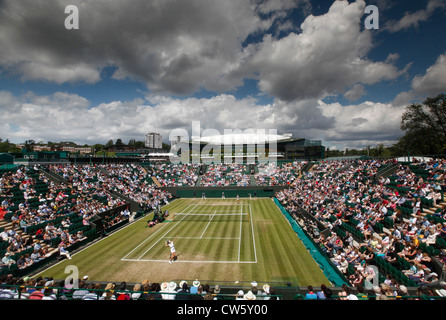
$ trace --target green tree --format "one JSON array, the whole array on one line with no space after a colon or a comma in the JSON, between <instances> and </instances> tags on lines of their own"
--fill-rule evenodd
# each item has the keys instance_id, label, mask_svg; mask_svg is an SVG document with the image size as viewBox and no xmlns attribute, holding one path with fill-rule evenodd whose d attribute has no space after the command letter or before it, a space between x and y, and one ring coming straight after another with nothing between
<instances>
[{"instance_id":1,"label":"green tree","mask_svg":"<svg viewBox=\"0 0 446 320\"><path fill-rule=\"evenodd\" d=\"M0 138L0 153L15 152L20 152L20 148L16 147L16 145L12 143L9 142L9 139L5 139L7 140L3 142L2 138L1 140Z\"/></svg>"},{"instance_id":2,"label":"green tree","mask_svg":"<svg viewBox=\"0 0 446 320\"><path fill-rule=\"evenodd\" d=\"M112 147L114 144L113 140L111 139L106 143L105 147Z\"/></svg>"},{"instance_id":3,"label":"green tree","mask_svg":"<svg viewBox=\"0 0 446 320\"><path fill-rule=\"evenodd\" d=\"M34 144L35 146L35 141L31 139L30 140L26 140L24 144L24 149L27 150L32 151L33 149Z\"/></svg>"},{"instance_id":4,"label":"green tree","mask_svg":"<svg viewBox=\"0 0 446 320\"><path fill-rule=\"evenodd\" d=\"M344 152L340 150L335 149L331 150L328 148L326 148L325 155L326 158L333 157L337 157L344 156Z\"/></svg>"},{"instance_id":5,"label":"green tree","mask_svg":"<svg viewBox=\"0 0 446 320\"><path fill-rule=\"evenodd\" d=\"M171 145L169 144L167 144L163 142L162 145L162 149L166 150L170 150L171 149Z\"/></svg>"},{"instance_id":6,"label":"green tree","mask_svg":"<svg viewBox=\"0 0 446 320\"><path fill-rule=\"evenodd\" d=\"M96 144L92 147L97 151L102 151L105 146L101 144Z\"/></svg>"},{"instance_id":7,"label":"green tree","mask_svg":"<svg viewBox=\"0 0 446 320\"><path fill-rule=\"evenodd\" d=\"M397 148L408 152L413 155L432 155L442 153L446 151L446 94L439 94L437 97L425 99L422 104L417 103L407 106L401 120L401 129L405 131L405 134L398 143Z\"/></svg>"},{"instance_id":8,"label":"green tree","mask_svg":"<svg viewBox=\"0 0 446 320\"><path fill-rule=\"evenodd\" d=\"M145 147L145 143L142 141L135 141L134 146L135 148L140 149Z\"/></svg>"}]
</instances>

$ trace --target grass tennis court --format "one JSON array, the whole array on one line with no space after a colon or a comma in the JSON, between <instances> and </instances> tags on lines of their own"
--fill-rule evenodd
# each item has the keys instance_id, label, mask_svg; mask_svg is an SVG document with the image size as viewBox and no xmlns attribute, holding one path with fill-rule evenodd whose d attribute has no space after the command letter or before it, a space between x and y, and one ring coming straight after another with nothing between
<instances>
[{"instance_id":1,"label":"grass tennis court","mask_svg":"<svg viewBox=\"0 0 446 320\"><path fill-rule=\"evenodd\" d=\"M172 213L165 223L154 233L124 256L123 261L168 261L165 244L166 240L174 240L178 259L174 262L182 263L256 263L256 254L252 220L250 220L250 204L233 204L201 203L196 203L188 205L179 212Z\"/></svg>"},{"instance_id":2,"label":"grass tennis court","mask_svg":"<svg viewBox=\"0 0 446 320\"><path fill-rule=\"evenodd\" d=\"M222 282L248 281L290 283L294 286L329 284L328 280L313 259L272 200L268 198L251 199L241 199L239 203L234 199L179 199L162 208L169 211L170 215L164 222L148 229L147 224L151 214L106 237L89 247L73 255L73 260L65 260L41 273L42 276L51 276L57 279L65 279L69 274L64 272L67 265L76 265L79 271L79 278L87 274L92 281L139 282L147 279L151 282L190 280L199 279L217 283ZM177 258L173 264L168 264L170 251L165 245L166 240L174 240Z\"/></svg>"}]
</instances>

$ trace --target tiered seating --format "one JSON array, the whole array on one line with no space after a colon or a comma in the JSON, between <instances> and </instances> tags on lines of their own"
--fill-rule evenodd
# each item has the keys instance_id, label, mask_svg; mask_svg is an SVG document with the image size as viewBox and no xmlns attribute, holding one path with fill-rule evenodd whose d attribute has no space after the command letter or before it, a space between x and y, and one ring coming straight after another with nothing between
<instances>
[{"instance_id":1,"label":"tiered seating","mask_svg":"<svg viewBox=\"0 0 446 320\"><path fill-rule=\"evenodd\" d=\"M198 179L198 172L200 165L198 164L172 164L163 163L151 165L155 172L154 176L162 186L195 186Z\"/></svg>"},{"instance_id":2,"label":"tiered seating","mask_svg":"<svg viewBox=\"0 0 446 320\"><path fill-rule=\"evenodd\" d=\"M321 237L317 240L325 252L330 254L333 261L348 277L363 270L363 265L355 263L340 267L338 253L350 250L344 245L337 247L338 240L341 244L352 236L348 242L357 248L370 250L372 254L367 254L363 257L367 263L376 263L384 276L389 275L401 283L412 285L435 279L435 273L427 267L426 277L420 280L410 278L403 273L407 268L407 263L411 258L405 256L404 248L414 246L434 260L445 246L445 233L442 224L445 220L445 204L440 204L439 198L428 197L429 192L441 192L441 190L432 190L438 182L444 185L444 179L439 181L437 177L445 177L439 168L444 168L443 162L424 164L420 167L436 165L435 181L430 178L434 176L432 170L422 170L413 166L401 165L392 177L373 179L378 172L391 164L375 161L340 162L336 161L316 164L311 172L304 172L302 179L298 180L292 187L277 194L278 200L289 210L296 210L297 205L313 215L314 219L332 231L329 238ZM391 265L389 253L393 247L401 254L397 263ZM396 228L401 231L401 238L397 238ZM416 208L421 205L421 209Z\"/></svg>"},{"instance_id":3,"label":"tiered seating","mask_svg":"<svg viewBox=\"0 0 446 320\"><path fill-rule=\"evenodd\" d=\"M14 263L3 268L0 272L13 272L14 270L27 268L57 252L59 244L64 242L69 249L96 231L91 228L89 221L94 215L122 205L126 202L114 198L99 188L99 180L88 167L75 167L68 164L69 169L59 166L54 169L63 174L70 182L70 186L51 184L43 175L39 174L38 168L24 167L3 174L2 181L9 188L7 194L1 197L2 205L5 212L1 220L1 229L4 233L5 240L0 245L0 253L2 258L7 255ZM33 253L35 244L39 240L39 255L30 260L27 256ZM11 246L12 241L18 245Z\"/></svg>"},{"instance_id":4,"label":"tiered seating","mask_svg":"<svg viewBox=\"0 0 446 320\"><path fill-rule=\"evenodd\" d=\"M102 165L99 167L109 173L108 175L101 174L99 181L101 185L108 190L113 190L122 194L139 203L139 206L153 209L160 205L167 203L168 200L172 198L171 194L158 188L153 182L151 174L154 172L151 170L147 170L138 164L123 165L115 164L110 165Z\"/></svg>"},{"instance_id":5,"label":"tiered seating","mask_svg":"<svg viewBox=\"0 0 446 320\"><path fill-rule=\"evenodd\" d=\"M278 185L283 185L288 186L292 184L300 173L300 170L302 166L302 162L294 162L292 163L281 163L277 164L273 163L263 164L258 164L259 172L255 174L255 180L257 185L267 186Z\"/></svg>"},{"instance_id":6,"label":"tiered seating","mask_svg":"<svg viewBox=\"0 0 446 320\"><path fill-rule=\"evenodd\" d=\"M211 187L214 186L249 186L251 181L251 180L248 168L245 164L232 163L226 164L210 164L207 169L206 173L201 176L201 186Z\"/></svg>"}]
</instances>

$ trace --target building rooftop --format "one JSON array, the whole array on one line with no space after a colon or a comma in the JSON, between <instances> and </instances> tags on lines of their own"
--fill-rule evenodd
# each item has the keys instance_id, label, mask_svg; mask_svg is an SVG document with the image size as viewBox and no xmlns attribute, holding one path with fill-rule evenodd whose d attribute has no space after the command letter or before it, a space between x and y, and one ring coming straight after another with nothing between
<instances>
[{"instance_id":1,"label":"building rooftop","mask_svg":"<svg viewBox=\"0 0 446 320\"><path fill-rule=\"evenodd\" d=\"M192 142L197 142L201 143L221 145L242 144L258 144L271 143L283 141L291 139L290 135L261 134L253 133L240 133L242 134L230 133L232 134L217 135L201 137L192 137Z\"/></svg>"}]
</instances>

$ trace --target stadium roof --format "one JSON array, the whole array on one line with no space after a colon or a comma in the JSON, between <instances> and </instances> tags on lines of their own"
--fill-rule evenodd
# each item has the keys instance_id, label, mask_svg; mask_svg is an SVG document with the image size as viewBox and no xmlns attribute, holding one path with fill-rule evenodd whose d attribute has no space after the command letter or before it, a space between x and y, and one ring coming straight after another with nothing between
<instances>
[{"instance_id":1,"label":"stadium roof","mask_svg":"<svg viewBox=\"0 0 446 320\"><path fill-rule=\"evenodd\" d=\"M236 144L261 144L265 143L278 142L286 140L290 140L292 138L290 134L279 135L271 134L245 133L238 134L236 133L230 133L232 134L217 135L201 137L192 137L192 142L197 142L211 144L221 144L225 145Z\"/></svg>"}]
</instances>

